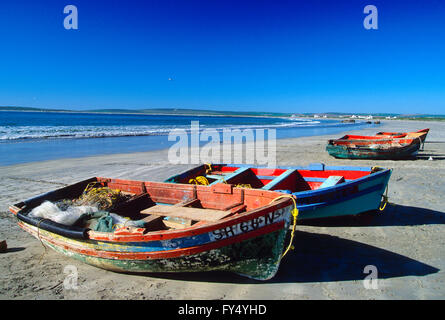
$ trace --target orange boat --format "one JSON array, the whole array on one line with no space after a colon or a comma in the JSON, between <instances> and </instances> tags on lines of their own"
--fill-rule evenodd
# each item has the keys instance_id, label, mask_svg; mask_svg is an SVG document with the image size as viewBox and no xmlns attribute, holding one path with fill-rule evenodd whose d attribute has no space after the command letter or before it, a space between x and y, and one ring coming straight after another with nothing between
<instances>
[{"instance_id":1,"label":"orange boat","mask_svg":"<svg viewBox=\"0 0 445 320\"><path fill-rule=\"evenodd\" d=\"M375 135L378 136L401 136L403 135L409 137L414 137L418 136L421 140L421 141L423 144L429 131L429 128L425 128L427 129L417 130L419 131L405 133L401 132L379 132Z\"/></svg>"}]
</instances>

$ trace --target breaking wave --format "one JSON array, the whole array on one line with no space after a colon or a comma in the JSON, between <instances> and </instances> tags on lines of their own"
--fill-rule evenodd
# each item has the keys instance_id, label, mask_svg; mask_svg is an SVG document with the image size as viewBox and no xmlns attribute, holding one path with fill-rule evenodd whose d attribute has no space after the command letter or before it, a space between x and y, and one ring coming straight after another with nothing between
<instances>
[{"instance_id":1,"label":"breaking wave","mask_svg":"<svg viewBox=\"0 0 445 320\"><path fill-rule=\"evenodd\" d=\"M118 126L114 125L106 126L92 126L84 125L62 126L0 126L0 141L11 141L41 139L62 139L85 138L119 137L138 136L144 136L167 135L179 130L189 132L190 130L190 124L186 125L167 126L145 125L124 125ZM284 121L273 124L238 124L219 126L215 125L203 124L198 125L201 131L207 129L221 131L225 129L229 129L234 130L278 128L306 127L311 126L319 126L321 121L303 120L299 119L298 121ZM325 126L328 124L321 124Z\"/></svg>"}]
</instances>

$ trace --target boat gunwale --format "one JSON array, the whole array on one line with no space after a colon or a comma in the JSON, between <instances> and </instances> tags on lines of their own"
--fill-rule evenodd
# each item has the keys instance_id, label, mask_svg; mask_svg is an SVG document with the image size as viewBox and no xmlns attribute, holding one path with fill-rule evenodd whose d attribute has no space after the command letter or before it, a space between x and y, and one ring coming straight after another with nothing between
<instances>
[{"instance_id":1,"label":"boat gunwale","mask_svg":"<svg viewBox=\"0 0 445 320\"><path fill-rule=\"evenodd\" d=\"M271 203L248 211L241 214L236 214L214 222L207 222L201 225L193 226L178 230L173 229L169 230L152 231L136 233L135 230L146 230L143 228L126 228L129 232L112 233L100 232L95 231L85 228L87 236L86 240L97 240L119 242L123 240L130 241L129 238L136 238L143 242L147 241L164 240L187 237L198 235L240 223L252 220L271 212L288 207L292 205L292 201L289 197L280 199L276 201L272 201L281 195L279 192L259 189L243 189L240 192L273 194L277 197L270 197ZM33 201L43 199L45 195L49 196L75 185L96 179L96 181L105 180L117 183L120 181L125 182L131 182L136 184L147 183L148 181L113 179L101 177L94 177L80 182L45 193L10 206L9 209L20 221L27 222L20 219L18 213L25 208L19 206ZM148 182L151 183L168 186L175 186L176 189L180 184L176 184L161 182ZM196 186L206 192L214 192L203 186ZM38 226L41 221L46 219L42 219L28 218L34 220ZM57 224L64 228L70 229L67 225ZM14 212L18 207L21 210ZM182 184L186 186L190 187L190 185ZM241 189L235 187L232 189Z\"/></svg>"},{"instance_id":2,"label":"boat gunwale","mask_svg":"<svg viewBox=\"0 0 445 320\"><path fill-rule=\"evenodd\" d=\"M422 137L417 135L417 137L405 138L395 138L373 139L344 139L343 137L338 139L332 139L328 140L328 145L339 146L346 146L349 144L364 145L362 146L373 145L382 145L382 146L386 145L393 146L393 144L395 148L401 147L394 144L399 144L402 146L406 146L419 144L420 146Z\"/></svg>"},{"instance_id":3,"label":"boat gunwale","mask_svg":"<svg viewBox=\"0 0 445 320\"><path fill-rule=\"evenodd\" d=\"M295 169L298 171L302 170L313 171L369 171L370 173L359 178L353 179L349 179L342 183L337 185L326 187L321 189L309 190L293 192L292 195L296 195L298 204L298 198L304 198L314 196L319 196L319 195L333 191L336 191L369 181L376 179L381 176L392 172L392 169L379 167L381 170L375 172L371 172L374 167L365 167L343 166L324 166L324 170L309 170L310 166L304 167L281 166L277 166L272 169L285 169L283 170ZM235 164L210 164L217 166L237 167L239 168L243 167L260 169L265 167L253 165ZM189 173L200 166L198 166L182 173L168 178L169 181L183 174ZM258 190L264 190L263 188ZM275 190L269 190L272 191L277 191Z\"/></svg>"}]
</instances>

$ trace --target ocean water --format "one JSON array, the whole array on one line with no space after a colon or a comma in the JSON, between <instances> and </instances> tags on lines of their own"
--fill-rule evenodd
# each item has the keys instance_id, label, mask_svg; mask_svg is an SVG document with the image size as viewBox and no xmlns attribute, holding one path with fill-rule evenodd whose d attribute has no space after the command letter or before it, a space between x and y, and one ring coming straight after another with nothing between
<instances>
[{"instance_id":1,"label":"ocean water","mask_svg":"<svg viewBox=\"0 0 445 320\"><path fill-rule=\"evenodd\" d=\"M150 115L131 114L60 113L56 112L0 112L0 165L10 165L28 162L109 154L148 151L165 149L176 142L168 140L168 134L177 130L190 131L192 121L199 121L200 130L213 129L219 132L225 129L276 129L276 135L278 139L296 137L339 133L343 131L350 130L371 125L365 123L345 124L335 120L315 119L294 119L247 117Z\"/></svg>"}]
</instances>

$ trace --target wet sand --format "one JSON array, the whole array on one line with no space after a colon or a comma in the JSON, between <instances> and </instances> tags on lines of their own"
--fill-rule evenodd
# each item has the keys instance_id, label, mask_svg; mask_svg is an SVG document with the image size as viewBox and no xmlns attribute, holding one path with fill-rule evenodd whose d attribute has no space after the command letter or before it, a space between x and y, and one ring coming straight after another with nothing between
<instances>
[{"instance_id":1,"label":"wet sand","mask_svg":"<svg viewBox=\"0 0 445 320\"><path fill-rule=\"evenodd\" d=\"M298 225L294 249L283 260L278 273L271 281L259 282L226 272L138 275L120 274L87 265L44 248L39 241L18 227L15 219L8 211L9 205L28 198L93 176L160 181L193 165L169 165L167 150L40 162L0 167L0 241L6 239L9 250L0 254L0 299L268 299L445 299L445 197L445 122L397 121L382 121L381 127L345 132L352 134L374 134L378 131L411 131L427 128L431 129L424 146L417 160L386 161L350 160L338 160L329 156L325 150L326 140L342 135L295 138L277 141L277 165L307 165L311 163L322 162L328 165L378 166L394 169L389 184L389 204L385 212L359 217L347 217L315 222L302 222ZM368 265L376 265L378 274L378 289L366 289L363 281L367 275L363 269ZM67 275L63 272L67 266L76 266L78 273L77 289L66 289L62 283Z\"/></svg>"}]
</instances>

